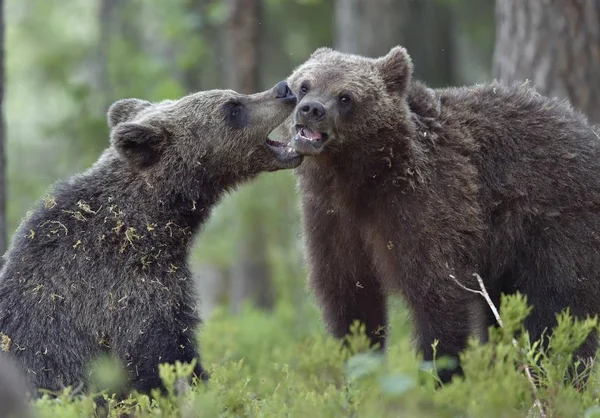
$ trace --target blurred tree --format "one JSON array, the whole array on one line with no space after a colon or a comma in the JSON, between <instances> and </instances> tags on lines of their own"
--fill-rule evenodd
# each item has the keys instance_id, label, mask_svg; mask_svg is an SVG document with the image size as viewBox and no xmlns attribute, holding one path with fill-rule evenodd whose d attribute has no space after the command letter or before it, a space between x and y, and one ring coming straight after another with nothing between
<instances>
[{"instance_id":1,"label":"blurred tree","mask_svg":"<svg viewBox=\"0 0 600 418\"><path fill-rule=\"evenodd\" d=\"M236 257L233 261L231 275L230 302L234 311L238 311L243 301L250 300L257 306L264 309L271 309L273 305L273 289L267 255L265 217L261 210L261 204L253 205L251 201L239 209L240 232L236 247ZM229 0L229 12L227 24L229 87L243 93L254 93L260 90L260 41L262 9L261 0Z\"/></svg>"},{"instance_id":2,"label":"blurred tree","mask_svg":"<svg viewBox=\"0 0 600 418\"><path fill-rule=\"evenodd\" d=\"M228 45L230 64L229 83L234 89L247 94L255 93L259 90L260 74L260 44L262 8L261 0L228 0L229 8L229 14L227 23Z\"/></svg>"},{"instance_id":3,"label":"blurred tree","mask_svg":"<svg viewBox=\"0 0 600 418\"><path fill-rule=\"evenodd\" d=\"M494 65L495 77L506 83L529 80L542 94L569 99L574 106L584 112L595 123L600 123L600 1L596 0L567 1L563 0L534 0L530 1L516 0L496 0L497 39L494 57Z\"/></svg>"},{"instance_id":4,"label":"blurred tree","mask_svg":"<svg viewBox=\"0 0 600 418\"><path fill-rule=\"evenodd\" d=\"M400 43L402 30L406 25L408 16L406 12L409 0L381 0L377 2L377 7L374 7L372 0L337 0L334 19L336 35L335 45L337 49L343 52L352 53L375 57L385 55L391 47Z\"/></svg>"},{"instance_id":5,"label":"blurred tree","mask_svg":"<svg viewBox=\"0 0 600 418\"><path fill-rule=\"evenodd\" d=\"M95 73L93 78L95 82L93 86L95 94L99 96L98 102L101 106L96 110L101 114L105 112L110 103L111 98L111 86L109 68L108 69L111 42L112 38L115 34L113 24L118 5L118 0L101 0L99 10L99 36L96 57L94 64Z\"/></svg>"},{"instance_id":6,"label":"blurred tree","mask_svg":"<svg viewBox=\"0 0 600 418\"><path fill-rule=\"evenodd\" d=\"M4 133L4 113L3 109L5 80L4 71L4 4L3 0L0 0L0 268L2 267L3 261L3 255L7 247L6 209L6 185L5 181L6 159L4 149L5 136Z\"/></svg>"},{"instance_id":7,"label":"blurred tree","mask_svg":"<svg viewBox=\"0 0 600 418\"><path fill-rule=\"evenodd\" d=\"M394 46L399 44L406 47L415 65L415 76L434 86L444 86L456 83L455 52L454 4L444 1L379 0L376 8L372 0L337 0L334 18L336 37L335 47L341 51L374 57L385 55Z\"/></svg>"},{"instance_id":8,"label":"blurred tree","mask_svg":"<svg viewBox=\"0 0 600 418\"><path fill-rule=\"evenodd\" d=\"M424 81L431 86L449 86L457 83L456 46L457 40L456 15L460 9L460 2L439 1L409 1L403 0L405 7L400 13L404 16L404 25L402 25L402 37L413 61L415 77Z\"/></svg>"},{"instance_id":9,"label":"blurred tree","mask_svg":"<svg viewBox=\"0 0 600 418\"><path fill-rule=\"evenodd\" d=\"M446 8L450 7L452 11L453 29L452 37L453 43L453 51L454 75L456 84L471 84L489 81L492 71L492 58L495 42L495 26L494 22L495 0L436 0L439 4L444 4ZM426 22L424 26L430 27Z\"/></svg>"},{"instance_id":10,"label":"blurred tree","mask_svg":"<svg viewBox=\"0 0 600 418\"><path fill-rule=\"evenodd\" d=\"M190 23L188 29L195 42L183 44L177 38L172 39L172 43L184 50L185 57L180 61L181 81L187 93L206 89L221 88L224 84L222 73L222 53L223 33L220 16L211 16L211 10L214 10L214 0L183 0L183 8Z\"/></svg>"}]
</instances>

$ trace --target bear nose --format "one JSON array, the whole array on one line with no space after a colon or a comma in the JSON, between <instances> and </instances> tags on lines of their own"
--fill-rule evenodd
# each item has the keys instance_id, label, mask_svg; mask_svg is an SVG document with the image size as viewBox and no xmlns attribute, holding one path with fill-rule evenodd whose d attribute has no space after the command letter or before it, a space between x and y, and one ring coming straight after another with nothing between
<instances>
[{"instance_id":1,"label":"bear nose","mask_svg":"<svg viewBox=\"0 0 600 418\"><path fill-rule=\"evenodd\" d=\"M280 81L280 82L276 84L273 90L275 94L275 98L289 98L294 97L294 96L286 81Z\"/></svg>"},{"instance_id":2,"label":"bear nose","mask_svg":"<svg viewBox=\"0 0 600 418\"><path fill-rule=\"evenodd\" d=\"M309 120L318 121L322 120L325 116L326 111L324 107L321 103L316 101L312 101L305 104L300 108L300 111L303 116Z\"/></svg>"}]
</instances>

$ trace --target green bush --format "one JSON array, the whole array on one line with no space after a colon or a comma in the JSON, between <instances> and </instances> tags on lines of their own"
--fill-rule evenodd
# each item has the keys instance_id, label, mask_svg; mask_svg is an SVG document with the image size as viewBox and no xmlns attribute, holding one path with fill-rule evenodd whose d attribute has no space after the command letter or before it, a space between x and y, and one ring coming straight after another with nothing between
<instances>
[{"instance_id":1,"label":"green bush","mask_svg":"<svg viewBox=\"0 0 600 418\"><path fill-rule=\"evenodd\" d=\"M390 342L385 357L368 349L364 329L356 324L345 348L325 332L314 305L297 306L281 301L274 312L266 313L247 307L236 317L220 309L207 321L199 337L205 364L211 372L211 381L206 385L193 380L190 385L184 383L192 371L192 365L161 365L160 373L167 389L167 394L154 393L150 396L131 394L124 402L102 391L85 396L66 390L58 399L46 396L34 403L40 417L82 417L95 415L94 396L103 395L111 418L129 414L142 417L418 417L600 417L598 394L599 374L593 370L586 386L581 386L581 374L573 372L570 365L575 349L597 326L597 319L576 320L566 312L558 315L558 325L546 349L540 350L539 342L531 342L521 324L530 311L523 296L503 297L501 304L503 327L491 328L489 342L483 345L473 340L461 357L465 375L438 389L436 371L448 364L440 357L430 364L421 362L411 349L409 328L404 310L396 308L392 313ZM114 383L108 378L116 365L112 360L98 363L92 375L98 377L98 387L115 387L123 376L114 372Z\"/></svg>"}]
</instances>

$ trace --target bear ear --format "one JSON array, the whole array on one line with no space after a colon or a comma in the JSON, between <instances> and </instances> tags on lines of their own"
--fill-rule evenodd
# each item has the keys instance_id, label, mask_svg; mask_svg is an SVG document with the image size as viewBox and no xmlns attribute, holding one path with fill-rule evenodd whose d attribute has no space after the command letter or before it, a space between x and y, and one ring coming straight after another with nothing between
<instances>
[{"instance_id":1,"label":"bear ear","mask_svg":"<svg viewBox=\"0 0 600 418\"><path fill-rule=\"evenodd\" d=\"M410 82L413 70L413 65L410 57L404 47L398 46L392 48L388 54L378 59L376 63L380 73L389 91L404 94L407 90L408 86Z\"/></svg>"},{"instance_id":2,"label":"bear ear","mask_svg":"<svg viewBox=\"0 0 600 418\"><path fill-rule=\"evenodd\" d=\"M319 47L312 53L309 59L313 59L325 54L330 53L334 51L332 48L328 47Z\"/></svg>"},{"instance_id":3,"label":"bear ear","mask_svg":"<svg viewBox=\"0 0 600 418\"><path fill-rule=\"evenodd\" d=\"M128 99L122 99L112 104L109 108L107 114L108 125L111 129L120 123L129 121L142 110L152 105L151 102L133 98Z\"/></svg>"},{"instance_id":4,"label":"bear ear","mask_svg":"<svg viewBox=\"0 0 600 418\"><path fill-rule=\"evenodd\" d=\"M112 130L111 135L111 142L113 146L121 156L134 166L140 168L145 168L155 163L159 158L165 143L165 133L157 128L143 124L131 122L121 123Z\"/></svg>"}]
</instances>

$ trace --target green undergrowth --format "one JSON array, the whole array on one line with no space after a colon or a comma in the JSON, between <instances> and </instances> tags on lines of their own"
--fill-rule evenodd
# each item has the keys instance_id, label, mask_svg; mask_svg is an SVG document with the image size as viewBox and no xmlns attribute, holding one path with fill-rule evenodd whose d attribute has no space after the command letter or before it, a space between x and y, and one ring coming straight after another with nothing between
<instances>
[{"instance_id":1,"label":"green undergrowth","mask_svg":"<svg viewBox=\"0 0 600 418\"><path fill-rule=\"evenodd\" d=\"M235 317L223 310L217 311L204 326L199 337L205 366L211 371L209 384L193 382L190 386L181 383L194 366L184 365L162 365L160 372L168 391L163 395L156 393L150 396L132 394L123 402L104 392L110 416L171 417L441 417L600 417L598 388L600 380L598 372L593 371L587 385L582 387L580 374L571 371L570 366L574 349L598 326L595 319L576 321L566 313L558 315L558 325L547 349L540 352L537 342L530 342L521 325L529 312L525 299L519 296L503 298L501 312L504 327L490 330L490 342L484 345L472 342L461 358L465 375L438 389L436 371L450 364L447 359L439 358L430 363L420 361L411 348L410 333L405 311L399 305L392 312L389 344L385 358L368 350L364 333L358 323L348 341L348 348L342 349L339 342L329 337L321 324L317 310L313 305L299 306L281 302L273 312L265 313L248 307ZM57 399L45 397L34 403L35 413L41 417L82 417L97 414L92 396L73 395L67 390ZM106 364L96 371L97 380L110 387L118 386L119 376Z\"/></svg>"}]
</instances>

